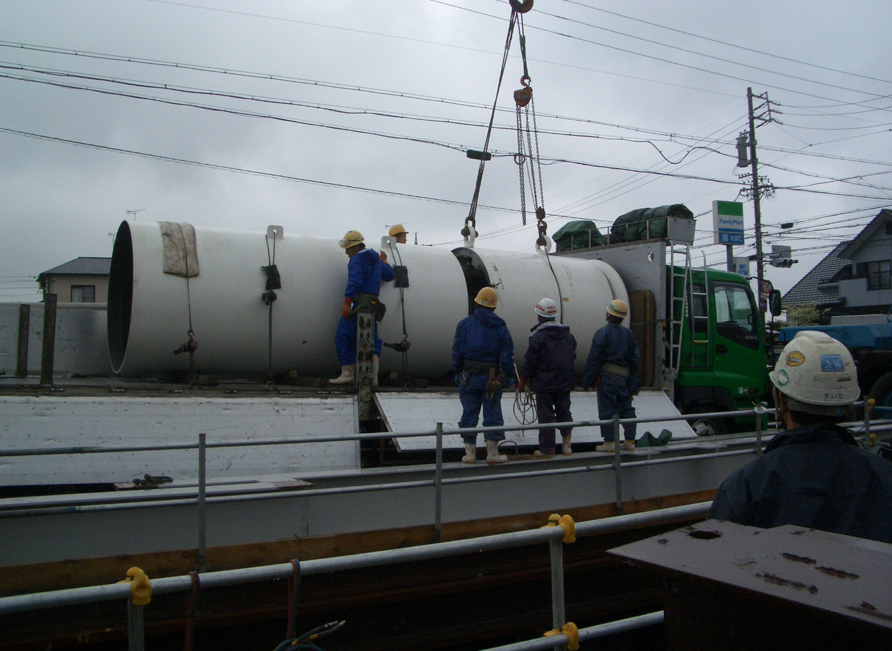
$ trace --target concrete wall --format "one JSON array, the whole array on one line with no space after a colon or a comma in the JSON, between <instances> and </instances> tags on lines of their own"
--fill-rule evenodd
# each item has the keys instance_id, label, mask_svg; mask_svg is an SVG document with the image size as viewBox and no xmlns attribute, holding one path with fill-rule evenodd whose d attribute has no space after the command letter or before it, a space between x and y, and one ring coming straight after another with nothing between
<instances>
[{"instance_id":1,"label":"concrete wall","mask_svg":"<svg viewBox=\"0 0 892 651\"><path fill-rule=\"evenodd\" d=\"M57 305L57 316L54 361L54 376L88 375L112 376L107 347L106 318L106 305L98 303ZM20 303L5 303L0 305L0 377L15 376L17 369ZM40 376L42 360L44 303L32 303L30 307L27 374L35 376Z\"/></svg>"}]
</instances>

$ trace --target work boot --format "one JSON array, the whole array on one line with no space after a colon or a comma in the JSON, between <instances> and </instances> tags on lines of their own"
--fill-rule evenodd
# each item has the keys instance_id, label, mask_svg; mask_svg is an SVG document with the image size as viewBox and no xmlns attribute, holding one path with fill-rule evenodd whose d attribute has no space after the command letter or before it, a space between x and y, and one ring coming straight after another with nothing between
<instances>
[{"instance_id":1,"label":"work boot","mask_svg":"<svg viewBox=\"0 0 892 651\"><path fill-rule=\"evenodd\" d=\"M378 355L373 355L372 368L371 387L378 387L378 383L379 365L380 359Z\"/></svg>"},{"instance_id":2,"label":"work boot","mask_svg":"<svg viewBox=\"0 0 892 651\"><path fill-rule=\"evenodd\" d=\"M476 443L472 443L464 442L466 454L462 458L462 463L468 464L470 465L475 463L477 458L476 447Z\"/></svg>"},{"instance_id":3,"label":"work boot","mask_svg":"<svg viewBox=\"0 0 892 651\"><path fill-rule=\"evenodd\" d=\"M613 453L615 450L615 445L614 441L605 441L605 442L595 447L596 451L603 452L608 452Z\"/></svg>"},{"instance_id":4,"label":"work boot","mask_svg":"<svg viewBox=\"0 0 892 651\"><path fill-rule=\"evenodd\" d=\"M625 451L635 451L636 447L636 444L634 440L624 440L621 445L621 449Z\"/></svg>"},{"instance_id":5,"label":"work boot","mask_svg":"<svg viewBox=\"0 0 892 651\"><path fill-rule=\"evenodd\" d=\"M498 448L498 441L488 440L486 441L487 453L486 462L490 465L508 462L507 456L499 453Z\"/></svg>"},{"instance_id":6,"label":"work boot","mask_svg":"<svg viewBox=\"0 0 892 651\"><path fill-rule=\"evenodd\" d=\"M562 437L563 442L562 445L562 454L565 456L572 456L571 441L571 435L567 435Z\"/></svg>"},{"instance_id":7,"label":"work boot","mask_svg":"<svg viewBox=\"0 0 892 651\"><path fill-rule=\"evenodd\" d=\"M545 453L537 449L533 453L534 458L540 459L544 459L553 458L554 454L553 453L551 454Z\"/></svg>"},{"instance_id":8,"label":"work boot","mask_svg":"<svg viewBox=\"0 0 892 651\"><path fill-rule=\"evenodd\" d=\"M355 382L355 363L350 365L345 365L341 367L341 375L334 379L329 380L329 384L346 384Z\"/></svg>"}]
</instances>

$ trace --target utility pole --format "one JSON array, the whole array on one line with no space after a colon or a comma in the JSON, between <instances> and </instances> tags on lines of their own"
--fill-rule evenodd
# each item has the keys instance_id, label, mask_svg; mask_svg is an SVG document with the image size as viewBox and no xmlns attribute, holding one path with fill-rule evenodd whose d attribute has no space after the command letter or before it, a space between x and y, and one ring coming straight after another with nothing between
<instances>
[{"instance_id":1,"label":"utility pole","mask_svg":"<svg viewBox=\"0 0 892 651\"><path fill-rule=\"evenodd\" d=\"M136 221L136 217L138 213L143 211L146 209L136 209L132 210L127 210L126 213L133 216L133 220Z\"/></svg>"},{"instance_id":2,"label":"utility pole","mask_svg":"<svg viewBox=\"0 0 892 651\"><path fill-rule=\"evenodd\" d=\"M758 163L756 149L757 143L755 135L756 125L756 120L760 121L760 126L774 120L771 115L771 104L766 93L762 95L754 95L751 88L747 88L749 126L749 154L751 170L750 187L745 190L745 194L751 195L754 203L757 275L757 295L759 299L759 307L760 319L763 333L765 326L765 314L762 310L762 302L761 297L764 278L764 267L761 224L761 213L760 200L763 193L767 196L773 195L774 191L773 187L767 179L760 179L758 172ZM764 104L760 105L759 109L765 109L765 113L755 116L753 97L764 100Z\"/></svg>"}]
</instances>

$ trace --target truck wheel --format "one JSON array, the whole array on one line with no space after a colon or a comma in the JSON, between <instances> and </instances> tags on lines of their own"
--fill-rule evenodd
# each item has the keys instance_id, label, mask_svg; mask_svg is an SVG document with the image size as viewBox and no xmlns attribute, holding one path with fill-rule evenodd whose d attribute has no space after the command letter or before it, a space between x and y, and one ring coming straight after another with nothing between
<instances>
[{"instance_id":1,"label":"truck wheel","mask_svg":"<svg viewBox=\"0 0 892 651\"><path fill-rule=\"evenodd\" d=\"M727 426L723 418L693 418L688 421L697 436L710 436L719 435L727 433ZM710 413L722 411L720 407L710 405L693 407L684 412L688 414Z\"/></svg>"},{"instance_id":2,"label":"truck wheel","mask_svg":"<svg viewBox=\"0 0 892 651\"><path fill-rule=\"evenodd\" d=\"M869 392L869 397L874 399L876 403L875 408L882 407L886 409L878 410L878 417L883 418L892 418L892 372L887 372L875 381Z\"/></svg>"}]
</instances>

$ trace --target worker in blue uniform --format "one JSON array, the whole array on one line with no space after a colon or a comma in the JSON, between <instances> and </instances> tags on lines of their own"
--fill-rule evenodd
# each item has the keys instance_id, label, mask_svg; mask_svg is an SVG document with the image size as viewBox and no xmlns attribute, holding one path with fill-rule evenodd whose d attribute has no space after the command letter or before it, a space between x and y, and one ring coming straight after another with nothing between
<instances>
[{"instance_id":1,"label":"worker in blue uniform","mask_svg":"<svg viewBox=\"0 0 892 651\"><path fill-rule=\"evenodd\" d=\"M892 462L859 447L850 433L837 424L849 418L849 408L859 396L857 373L852 355L844 345L822 332L801 330L784 349L770 375L780 433L769 442L762 456L731 474L720 486L709 513L709 517L755 527L770 528L788 524L892 543Z\"/></svg>"},{"instance_id":2,"label":"worker in blue uniform","mask_svg":"<svg viewBox=\"0 0 892 651\"><path fill-rule=\"evenodd\" d=\"M583 379L583 390L597 386L597 396L599 420L610 420L617 414L624 419L637 417L632 401L640 388L637 376L640 364L638 347L633 333L621 324L628 314L628 306L622 299L614 299L606 308L607 325L599 329L593 337ZM598 452L615 452L614 429L612 423L600 425L604 443L595 447ZM621 447L627 451L635 451L636 423L623 424L625 439Z\"/></svg>"},{"instance_id":3,"label":"worker in blue uniform","mask_svg":"<svg viewBox=\"0 0 892 651\"><path fill-rule=\"evenodd\" d=\"M513 355L514 351L513 342L504 320L494 313L498 302L497 292L492 287L483 287L474 299L477 306L472 314L461 321L457 326L452 349L452 366L459 389L459 395L463 410L459 428L472 428L477 425L481 407L483 411L483 427L504 425L501 407L502 388L512 382L514 369ZM507 456L499 453L497 444L505 438L504 432L485 432L484 437L487 450L486 460L489 465L507 462ZM463 463L472 464L476 463L476 433L462 434L466 453L462 459Z\"/></svg>"},{"instance_id":4,"label":"worker in blue uniform","mask_svg":"<svg viewBox=\"0 0 892 651\"><path fill-rule=\"evenodd\" d=\"M357 230L347 232L339 244L348 257L348 279L342 311L342 317L339 321L335 339L337 352L341 368L340 376L329 381L332 384L347 384L356 382L356 359L357 321L356 312L360 306L370 307L379 306L378 297L382 281L392 281L395 276L393 269L387 262L387 255L365 247L363 236ZM379 359L383 343L377 333L377 318L376 316L372 373L372 386L377 386Z\"/></svg>"},{"instance_id":5,"label":"worker in blue uniform","mask_svg":"<svg viewBox=\"0 0 892 651\"><path fill-rule=\"evenodd\" d=\"M577 343L568 326L557 323L558 310L556 302L549 298L543 298L535 307L538 324L532 329L517 388L519 394L528 384L535 396L537 419L542 426L539 430L539 447L533 454L537 457L546 457L555 455L556 443L554 423L567 423L572 421L570 393L576 383L575 364ZM562 438L562 454L568 456L572 454L571 442L572 428L563 426L560 430Z\"/></svg>"}]
</instances>

